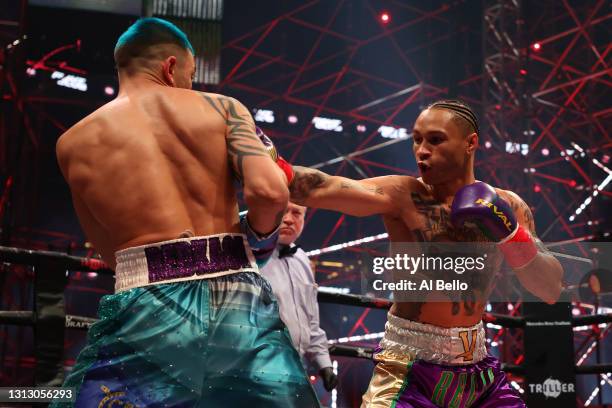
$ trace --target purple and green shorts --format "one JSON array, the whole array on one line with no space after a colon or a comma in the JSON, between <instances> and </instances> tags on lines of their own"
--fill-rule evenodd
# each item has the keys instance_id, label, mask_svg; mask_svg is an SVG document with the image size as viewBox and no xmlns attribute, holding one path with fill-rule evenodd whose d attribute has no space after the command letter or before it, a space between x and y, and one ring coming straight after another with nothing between
<instances>
[{"instance_id":1,"label":"purple and green shorts","mask_svg":"<svg viewBox=\"0 0 612 408\"><path fill-rule=\"evenodd\" d=\"M487 354L484 328L482 321L473 327L459 328L444 328L403 319L389 313L384 336L374 358L376 362L374 373L367 391L363 397L362 408L434 408L438 407L459 408L522 408L526 407L518 393L509 383L496 358Z\"/></svg>"}]
</instances>

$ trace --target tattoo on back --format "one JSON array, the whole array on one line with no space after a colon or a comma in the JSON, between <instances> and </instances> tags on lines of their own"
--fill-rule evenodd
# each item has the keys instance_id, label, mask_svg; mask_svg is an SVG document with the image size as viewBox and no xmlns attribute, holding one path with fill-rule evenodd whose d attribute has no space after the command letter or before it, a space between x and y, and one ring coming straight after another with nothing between
<instances>
[{"instance_id":1,"label":"tattoo on back","mask_svg":"<svg viewBox=\"0 0 612 408\"><path fill-rule=\"evenodd\" d=\"M248 113L240 114L236 108L235 101L231 98L220 96L214 98L205 94L203 96L205 100L217 113L223 117L229 129L227 138L228 142L228 151L232 164L233 169L242 180L243 176L243 162L246 156L260 156L264 157L268 156L255 133L252 121Z\"/></svg>"}]
</instances>

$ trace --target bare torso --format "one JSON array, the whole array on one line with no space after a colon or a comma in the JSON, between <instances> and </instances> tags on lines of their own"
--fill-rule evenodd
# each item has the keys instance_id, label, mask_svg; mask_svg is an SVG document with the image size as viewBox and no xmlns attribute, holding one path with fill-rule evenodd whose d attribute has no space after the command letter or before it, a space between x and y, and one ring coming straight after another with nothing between
<instances>
[{"instance_id":1,"label":"bare torso","mask_svg":"<svg viewBox=\"0 0 612 408\"><path fill-rule=\"evenodd\" d=\"M438 202L424 184L414 178L397 176L398 188L394 189L398 192L397 200L402 210L398 217L384 216L384 222L390 237L391 242L446 242L487 241L485 237L478 231L457 231L450 222L450 203ZM480 321L485 307L485 300L473 302L472 301L398 302L394 303L391 310L393 314L403 318L444 327L464 327L474 325ZM481 280L483 287L477 289L487 294L498 270L501 259L491 262L497 266L485 271L486 276Z\"/></svg>"},{"instance_id":2,"label":"bare torso","mask_svg":"<svg viewBox=\"0 0 612 408\"><path fill-rule=\"evenodd\" d=\"M203 100L202 94L189 90L160 86L154 86L122 94L81 121L62 136L58 142L58 160L71 189L76 212L87 236L108 264L115 267L114 252L123 248L176 238L188 231L196 235L238 231L238 212L232 172L228 163L226 143L226 124L224 118Z\"/></svg>"}]
</instances>

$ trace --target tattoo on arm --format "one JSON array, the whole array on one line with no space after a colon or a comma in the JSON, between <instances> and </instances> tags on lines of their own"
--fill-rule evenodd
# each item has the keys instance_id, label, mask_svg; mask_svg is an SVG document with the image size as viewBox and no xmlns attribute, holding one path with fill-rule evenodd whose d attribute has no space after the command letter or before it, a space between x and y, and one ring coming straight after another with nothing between
<instances>
[{"instance_id":1,"label":"tattoo on arm","mask_svg":"<svg viewBox=\"0 0 612 408\"><path fill-rule=\"evenodd\" d=\"M216 98L203 94L204 99L217 113L223 117L228 127L228 134L227 138L228 144L228 151L233 168L241 179L243 178L243 162L246 156L260 156L264 157L268 156L255 133L254 125L250 116L248 113L238 113L234 99L221 96Z\"/></svg>"},{"instance_id":2,"label":"tattoo on arm","mask_svg":"<svg viewBox=\"0 0 612 408\"><path fill-rule=\"evenodd\" d=\"M312 190L319 188L324 185L329 177L328 175L320 171L299 166L293 166L294 173L294 177L290 186L289 187L291 199L295 201L302 201L309 197Z\"/></svg>"},{"instance_id":3,"label":"tattoo on arm","mask_svg":"<svg viewBox=\"0 0 612 408\"><path fill-rule=\"evenodd\" d=\"M341 184L341 188L344 189L361 189L380 195L384 195L384 192L382 187L376 186L365 186L360 184L356 182L351 183L351 182L342 181Z\"/></svg>"},{"instance_id":4,"label":"tattoo on arm","mask_svg":"<svg viewBox=\"0 0 612 408\"><path fill-rule=\"evenodd\" d=\"M524 220L526 221L528 228L532 235L534 236L536 235L535 224L535 223L531 209L527 206L527 204L523 202L522 204Z\"/></svg>"},{"instance_id":5,"label":"tattoo on arm","mask_svg":"<svg viewBox=\"0 0 612 408\"><path fill-rule=\"evenodd\" d=\"M536 236L535 223L532 212L528 205L519 197L515 193L511 197L510 204L513 211L516 217L523 220L527 229L534 237Z\"/></svg>"}]
</instances>

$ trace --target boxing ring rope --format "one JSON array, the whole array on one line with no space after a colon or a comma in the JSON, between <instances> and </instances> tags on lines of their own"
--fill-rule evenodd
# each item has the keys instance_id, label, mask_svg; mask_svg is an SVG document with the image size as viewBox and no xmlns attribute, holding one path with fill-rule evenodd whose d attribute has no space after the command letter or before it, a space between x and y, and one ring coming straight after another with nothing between
<instances>
[{"instance_id":1,"label":"boxing ring rope","mask_svg":"<svg viewBox=\"0 0 612 408\"><path fill-rule=\"evenodd\" d=\"M321 303L328 303L388 310L391 306L392 302L386 299L369 298L361 295L332 293L319 291L317 300ZM374 352L374 348L359 346L354 346L343 344L334 344L330 346L330 354L338 356L371 359ZM524 328L526 324L526 318L488 312L483 315L483 322L488 323L496 324L505 328ZM572 317L571 324L573 327L599 324L612 324L612 313ZM612 364L593 364L591 365L575 365L575 374L600 374L612 372ZM502 368L506 371L515 374L524 374L526 369L523 365L509 364L503 363Z\"/></svg>"},{"instance_id":2,"label":"boxing ring rope","mask_svg":"<svg viewBox=\"0 0 612 408\"><path fill-rule=\"evenodd\" d=\"M95 272L114 276L114 271L100 260L96 259L79 257L57 252L24 249L0 246L0 262L25 265L34 267L34 311L0 311L0 325L33 326L35 330L35 350L36 358L35 381L37 385L60 386L63 379L63 332L66 328L86 330L98 319L88 317L65 314L63 301L64 289L67 283L67 271ZM323 291L318 291L318 302L324 303L389 310L393 303L387 299L373 298L361 295L332 293ZM375 348L333 343L329 345L330 355L372 360ZM493 313L484 313L483 322L499 325L506 328L525 328L526 318ZM573 317L571 321L572 327L580 326L612 323L612 313ZM594 364L592 365L576 365L575 370L576 374L599 374L612 372L612 364ZM503 369L511 373L522 374L526 371L524 365L504 364ZM38 335L44 331L45 340Z\"/></svg>"},{"instance_id":3,"label":"boxing ring rope","mask_svg":"<svg viewBox=\"0 0 612 408\"><path fill-rule=\"evenodd\" d=\"M97 319L82 316L66 315L64 307L64 290L68 282L67 271L92 271L111 275L115 273L98 259L83 258L56 252L33 250L0 246L0 261L4 265L9 264L18 264L33 267L34 274L33 291L33 310L0 311L0 325L29 326L33 328L34 337L34 353L36 361L34 373L34 383L38 386L59 386L63 384L64 370L64 333L66 328L88 329Z\"/></svg>"}]
</instances>

